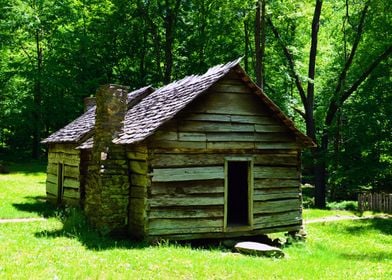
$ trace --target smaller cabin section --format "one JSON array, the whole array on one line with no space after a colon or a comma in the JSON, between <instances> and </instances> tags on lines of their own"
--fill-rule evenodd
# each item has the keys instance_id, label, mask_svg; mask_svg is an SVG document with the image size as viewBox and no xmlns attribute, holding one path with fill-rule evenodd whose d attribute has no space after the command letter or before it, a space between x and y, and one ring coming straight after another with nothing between
<instances>
[{"instance_id":1,"label":"smaller cabin section","mask_svg":"<svg viewBox=\"0 0 392 280\"><path fill-rule=\"evenodd\" d=\"M47 199L52 202L58 204L63 204L79 206L80 205L81 195L81 181L83 181L83 171L81 172L83 166L81 163L81 155L80 150L75 149L75 144L53 144L49 146L46 187Z\"/></svg>"}]
</instances>

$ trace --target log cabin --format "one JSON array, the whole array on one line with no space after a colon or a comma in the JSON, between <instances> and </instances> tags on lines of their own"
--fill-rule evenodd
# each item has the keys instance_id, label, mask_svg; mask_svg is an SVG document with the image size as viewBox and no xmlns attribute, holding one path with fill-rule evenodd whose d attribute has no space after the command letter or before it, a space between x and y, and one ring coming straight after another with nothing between
<instances>
[{"instance_id":1,"label":"log cabin","mask_svg":"<svg viewBox=\"0 0 392 280\"><path fill-rule=\"evenodd\" d=\"M43 141L48 147L48 160L46 190L48 200L54 203L81 206L91 224L104 233L124 231L137 238L152 240L159 238L176 240L249 236L277 232L294 232L302 229L301 164L300 155L303 148L314 146L313 141L296 128L294 124L251 80L237 60L216 66L201 75L193 75L171 83L156 90L149 86L130 92L126 87L115 85L100 86L96 95L96 103L81 116Z\"/></svg>"}]
</instances>

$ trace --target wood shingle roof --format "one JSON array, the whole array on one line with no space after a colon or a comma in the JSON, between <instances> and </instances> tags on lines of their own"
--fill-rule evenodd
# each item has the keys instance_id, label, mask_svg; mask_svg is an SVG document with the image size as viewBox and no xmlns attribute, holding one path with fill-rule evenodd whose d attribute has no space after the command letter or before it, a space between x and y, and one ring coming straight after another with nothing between
<instances>
[{"instance_id":1,"label":"wood shingle roof","mask_svg":"<svg viewBox=\"0 0 392 280\"><path fill-rule=\"evenodd\" d=\"M205 92L218 81L231 71L236 72L247 86L265 103L270 110L273 117L288 127L295 135L302 146L314 146L313 141L307 136L297 129L292 121L264 94L262 90L255 85L239 64L241 58L225 64L216 66L211 68L205 73L201 75L191 75L162 87L146 95L146 91L151 91L152 87L145 87L130 93L128 110L124 119L124 126L118 137L112 140L114 144L132 144L142 141L152 134L162 125L171 119L196 98ZM81 144L78 148L83 149L87 149L92 147L93 143L92 135L95 122L95 106L62 129L49 136L43 143L75 142Z\"/></svg>"}]
</instances>

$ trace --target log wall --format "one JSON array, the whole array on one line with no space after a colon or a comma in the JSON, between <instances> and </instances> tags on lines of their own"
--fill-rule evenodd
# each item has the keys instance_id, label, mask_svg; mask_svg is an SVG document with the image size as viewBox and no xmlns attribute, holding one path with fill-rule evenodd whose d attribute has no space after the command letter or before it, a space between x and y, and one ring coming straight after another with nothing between
<instances>
[{"instance_id":1,"label":"log wall","mask_svg":"<svg viewBox=\"0 0 392 280\"><path fill-rule=\"evenodd\" d=\"M302 224L301 207L299 148L293 135L287 128L272 117L269 109L238 79L223 79L217 85L147 139L148 150L147 161L151 179L147 185L147 195L148 199L145 203L147 225L145 229L148 236L152 237L157 236L174 239L222 237L251 235L270 232L299 230ZM225 158L251 158L253 162L252 224L245 228L225 228Z\"/></svg>"},{"instance_id":2,"label":"log wall","mask_svg":"<svg viewBox=\"0 0 392 280\"><path fill-rule=\"evenodd\" d=\"M81 185L80 166L80 151L75 149L76 145L72 144L53 144L49 146L48 155L47 177L46 182L46 192L48 201L55 203L59 203L58 196L59 191L58 188L59 179L63 181L63 194L61 203L78 206L80 201L80 189ZM62 178L58 178L59 164L63 165Z\"/></svg>"}]
</instances>

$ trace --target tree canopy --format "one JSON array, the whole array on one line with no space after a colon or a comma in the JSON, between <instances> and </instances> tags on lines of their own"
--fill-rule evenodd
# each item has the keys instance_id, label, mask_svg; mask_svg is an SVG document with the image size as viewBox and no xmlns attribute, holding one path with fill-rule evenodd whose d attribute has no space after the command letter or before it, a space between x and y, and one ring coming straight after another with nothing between
<instances>
[{"instance_id":1,"label":"tree canopy","mask_svg":"<svg viewBox=\"0 0 392 280\"><path fill-rule=\"evenodd\" d=\"M307 153L304 162L307 180L316 184L316 205L325 207L325 197L336 199L352 198L359 189L390 190L392 185L391 98L391 55L392 49L391 30L391 1L375 0L353 1L292 0L284 1L258 0L161 0L138 0L134 1L114 0L0 0L0 154L29 152L33 157L39 157L44 151L39 142L43 137L60 128L80 114L83 109L83 98L93 95L100 84L117 83L136 88L150 84L159 86L189 74L201 73L209 67L243 56L243 66L265 92L317 143L318 147Z\"/></svg>"}]
</instances>

